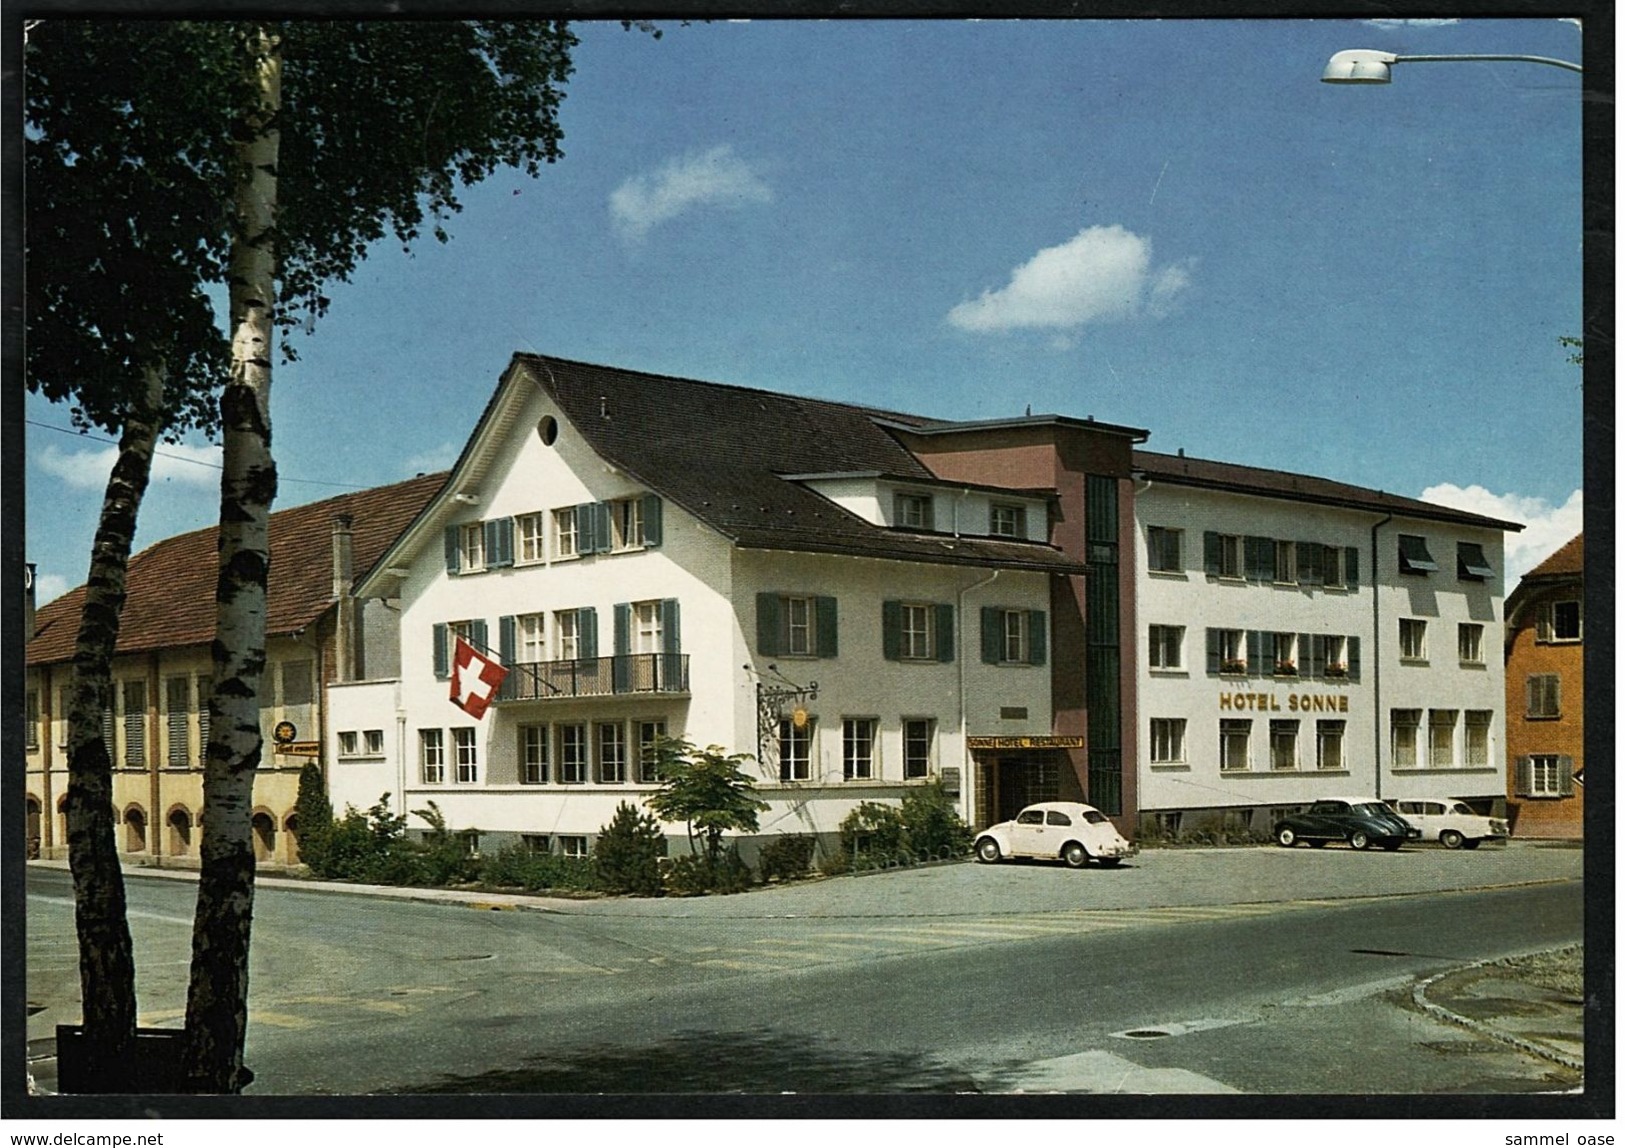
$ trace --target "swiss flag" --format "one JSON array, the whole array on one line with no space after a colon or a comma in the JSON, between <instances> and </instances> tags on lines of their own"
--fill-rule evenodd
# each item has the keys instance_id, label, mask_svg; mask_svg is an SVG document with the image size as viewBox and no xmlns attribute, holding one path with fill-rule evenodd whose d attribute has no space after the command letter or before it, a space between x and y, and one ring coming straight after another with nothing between
<instances>
[{"instance_id":1,"label":"swiss flag","mask_svg":"<svg viewBox=\"0 0 1625 1148\"><path fill-rule=\"evenodd\" d=\"M476 720L483 716L508 672L500 663L478 652L459 635L456 640L450 678L450 700Z\"/></svg>"}]
</instances>

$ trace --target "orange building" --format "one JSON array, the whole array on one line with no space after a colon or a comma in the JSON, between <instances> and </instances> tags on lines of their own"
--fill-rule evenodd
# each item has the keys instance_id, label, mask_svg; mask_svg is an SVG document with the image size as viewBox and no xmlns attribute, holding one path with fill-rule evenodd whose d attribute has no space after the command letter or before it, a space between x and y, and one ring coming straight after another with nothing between
<instances>
[{"instance_id":1,"label":"orange building","mask_svg":"<svg viewBox=\"0 0 1625 1148\"><path fill-rule=\"evenodd\" d=\"M1505 603L1508 779L1508 812L1514 836L1577 839L1583 836L1584 732L1583 662L1584 644L1583 534L1578 535L1524 577Z\"/></svg>"}]
</instances>

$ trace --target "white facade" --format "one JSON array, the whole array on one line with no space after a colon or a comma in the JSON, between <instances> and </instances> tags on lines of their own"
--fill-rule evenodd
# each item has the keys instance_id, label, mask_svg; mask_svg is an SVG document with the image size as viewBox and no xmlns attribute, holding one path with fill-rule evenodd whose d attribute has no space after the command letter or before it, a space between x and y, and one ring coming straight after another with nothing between
<instances>
[{"instance_id":1,"label":"white facade","mask_svg":"<svg viewBox=\"0 0 1625 1148\"><path fill-rule=\"evenodd\" d=\"M1136 493L1139 754L1139 804L1145 823L1188 828L1205 823L1266 829L1276 812L1332 792L1401 797L1495 798L1500 793L1504 752L1502 644L1502 534L1492 528L1159 481L1141 484ZM1401 573L1400 537L1422 540L1435 568L1420 560ZM1469 565L1487 574L1458 571L1458 543Z\"/></svg>"},{"instance_id":2,"label":"white facade","mask_svg":"<svg viewBox=\"0 0 1625 1148\"><path fill-rule=\"evenodd\" d=\"M510 386L500 391L450 483L362 590L399 607L400 679L332 686L330 793L336 809L371 807L385 791L398 813L437 804L451 830L479 830L482 848L518 840L557 851L583 851L624 801L647 797L658 785L641 770L640 747L656 732L760 759L749 766L770 809L759 817L762 833L833 833L858 801L896 799L910 786L945 777L969 820L970 768L965 735L1042 735L1050 733L1049 671L1040 658L994 665L983 659L983 610L1007 611L1039 632L1023 637L1041 654L1047 642L1048 573L798 552L742 549L685 511L607 464L539 387ZM503 694L478 721L450 700L446 668L449 626L502 656L511 671ZM882 518L893 507L892 492L877 477L840 479L840 502ZM790 730L759 716L758 687L812 687L817 697L788 698L778 707ZM608 546L586 554L585 537L608 526ZM1029 515L1041 521L1045 503L1033 499ZM988 493L975 513L988 519Z\"/></svg>"}]
</instances>

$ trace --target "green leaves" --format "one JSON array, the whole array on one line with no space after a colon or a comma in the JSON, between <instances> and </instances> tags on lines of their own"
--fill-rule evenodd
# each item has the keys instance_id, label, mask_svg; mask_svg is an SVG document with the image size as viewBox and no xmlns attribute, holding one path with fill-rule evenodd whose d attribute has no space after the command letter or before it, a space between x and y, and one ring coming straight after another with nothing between
<instances>
[{"instance_id":1,"label":"green leaves","mask_svg":"<svg viewBox=\"0 0 1625 1148\"><path fill-rule=\"evenodd\" d=\"M691 842L697 830L706 837L708 858L714 863L720 856L722 834L729 830L751 832L758 830L758 813L769 807L755 796L754 782L739 767L753 758L746 754L727 755L722 747L714 744L701 751L683 739L660 738L656 740L655 751L663 780L661 789L645 801L647 805L661 820L687 823Z\"/></svg>"}]
</instances>

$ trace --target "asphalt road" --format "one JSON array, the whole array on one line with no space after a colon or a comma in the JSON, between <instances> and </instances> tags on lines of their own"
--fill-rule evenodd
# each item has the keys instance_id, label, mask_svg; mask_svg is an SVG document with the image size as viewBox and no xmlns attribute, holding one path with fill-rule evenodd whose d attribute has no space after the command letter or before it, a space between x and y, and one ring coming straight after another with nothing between
<instances>
[{"instance_id":1,"label":"asphalt road","mask_svg":"<svg viewBox=\"0 0 1625 1148\"><path fill-rule=\"evenodd\" d=\"M1522 1092L1563 1086L1545 1064L1472 1038L1405 1007L1412 981L1475 960L1572 943L1582 937L1578 853L1500 859L1415 851L1389 856L1256 850L1144 856L1124 871L1078 873L1035 866L962 867L835 881L718 900L562 903L556 912L528 912L261 888L257 895L248 1058L259 1095L395 1092L932 1092L1343 1093ZM189 882L135 877L129 882L143 1024L177 1024L183 1002L193 889ZM31 868L28 881L30 1034L78 1018L68 875ZM1371 886L1411 888L1428 865L1442 891L1371 894ZM1545 884L1447 891L1457 886L1497 885L1501 865ZM1204 892L1227 866L1231 901ZM1280 900L1251 899L1271 884Z\"/></svg>"}]
</instances>

